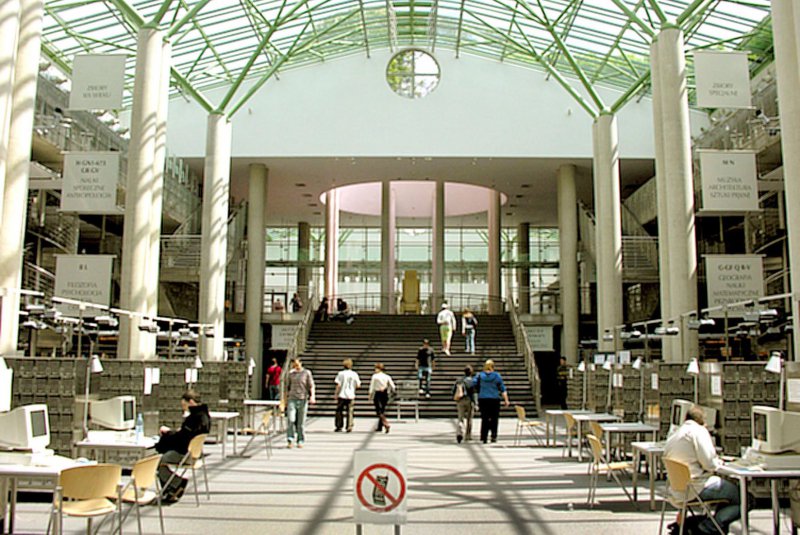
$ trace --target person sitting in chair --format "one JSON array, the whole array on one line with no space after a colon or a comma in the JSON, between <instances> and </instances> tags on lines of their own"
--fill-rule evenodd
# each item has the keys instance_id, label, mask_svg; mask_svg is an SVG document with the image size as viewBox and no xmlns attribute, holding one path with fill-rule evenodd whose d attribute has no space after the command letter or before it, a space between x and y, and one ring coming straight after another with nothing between
<instances>
[{"instance_id":1,"label":"person sitting in chair","mask_svg":"<svg viewBox=\"0 0 800 535\"><path fill-rule=\"evenodd\" d=\"M188 390L182 396L180 402L183 413L188 414L177 431L164 426L160 430L160 438L155 447L156 451L162 454L158 469L158 474L162 489L162 502L167 503L173 503L179 500L182 496L188 483L188 479L176 476L168 465L177 465L187 453L190 442L195 436L210 432L211 420L207 405L201 403L199 394L193 390Z\"/></svg>"},{"instance_id":2,"label":"person sitting in chair","mask_svg":"<svg viewBox=\"0 0 800 535\"><path fill-rule=\"evenodd\" d=\"M737 485L714 474L715 470L723 463L717 454L714 442L705 425L703 410L693 405L688 411L684 422L666 443L663 457L688 464L691 475L691 484L703 501L720 500L724 502L717 506L714 518L723 531L728 534L730 524L740 518L740 493ZM705 518L697 525L690 528L691 533L710 534L718 532L711 518Z\"/></svg>"}]
</instances>

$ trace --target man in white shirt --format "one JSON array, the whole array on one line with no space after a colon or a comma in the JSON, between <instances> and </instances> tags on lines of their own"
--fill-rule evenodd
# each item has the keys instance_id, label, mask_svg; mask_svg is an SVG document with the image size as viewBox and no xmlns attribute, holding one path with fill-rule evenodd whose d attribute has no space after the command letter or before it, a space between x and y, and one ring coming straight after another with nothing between
<instances>
[{"instance_id":1,"label":"man in white shirt","mask_svg":"<svg viewBox=\"0 0 800 535\"><path fill-rule=\"evenodd\" d=\"M345 412L347 416L347 422L346 429L348 433L352 431L353 427L354 407L354 401L356 393L356 389L361 386L360 377L352 368L353 362L348 358L343 361L344 369L339 372L335 379L335 395L337 402L337 406L335 416L335 432L341 432L344 426Z\"/></svg>"},{"instance_id":2,"label":"man in white shirt","mask_svg":"<svg viewBox=\"0 0 800 535\"><path fill-rule=\"evenodd\" d=\"M718 456L713 439L704 425L704 413L699 407L693 406L688 410L685 421L667 441L665 446L664 457L685 463L689 466L693 487L704 501L713 500L722 500L726 502L717 508L714 518L722 529L727 533L731 523L740 518L740 496L738 486L713 474L722 463ZM710 534L718 532L711 519L705 519L697 526L696 531L703 534Z\"/></svg>"},{"instance_id":3,"label":"man in white shirt","mask_svg":"<svg viewBox=\"0 0 800 535\"><path fill-rule=\"evenodd\" d=\"M450 309L447 303L442 303L440 311L437 316L437 323L439 327L442 346L442 350L446 355L450 356L450 345L453 332L456 328L456 317Z\"/></svg>"}]
</instances>

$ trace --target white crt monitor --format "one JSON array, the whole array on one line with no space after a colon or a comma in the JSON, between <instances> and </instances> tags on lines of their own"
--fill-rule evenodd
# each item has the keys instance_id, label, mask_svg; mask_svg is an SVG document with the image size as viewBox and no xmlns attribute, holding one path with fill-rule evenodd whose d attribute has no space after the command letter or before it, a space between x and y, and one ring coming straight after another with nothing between
<instances>
[{"instance_id":1,"label":"white crt monitor","mask_svg":"<svg viewBox=\"0 0 800 535\"><path fill-rule=\"evenodd\" d=\"M108 429L117 430L126 430L134 428L135 424L136 406L135 396L119 396L110 399L97 401L92 401L90 407L90 416L92 423Z\"/></svg>"},{"instance_id":2,"label":"white crt monitor","mask_svg":"<svg viewBox=\"0 0 800 535\"><path fill-rule=\"evenodd\" d=\"M46 404L33 404L16 408L6 413L0 413L0 447L23 450L40 451L44 450L50 445L50 434L48 408Z\"/></svg>"},{"instance_id":3,"label":"white crt monitor","mask_svg":"<svg viewBox=\"0 0 800 535\"><path fill-rule=\"evenodd\" d=\"M686 419L687 412L694 404L688 400L676 399L672 402L670 417L670 426L668 436L671 436L683 423ZM697 405L704 413L705 427L712 431L716 424L717 414L717 410L713 408Z\"/></svg>"},{"instance_id":4,"label":"white crt monitor","mask_svg":"<svg viewBox=\"0 0 800 535\"><path fill-rule=\"evenodd\" d=\"M753 406L751 414L752 436L752 448L762 453L769 453L774 454L792 451L800 453L800 413L784 411L773 407L759 406Z\"/></svg>"}]
</instances>

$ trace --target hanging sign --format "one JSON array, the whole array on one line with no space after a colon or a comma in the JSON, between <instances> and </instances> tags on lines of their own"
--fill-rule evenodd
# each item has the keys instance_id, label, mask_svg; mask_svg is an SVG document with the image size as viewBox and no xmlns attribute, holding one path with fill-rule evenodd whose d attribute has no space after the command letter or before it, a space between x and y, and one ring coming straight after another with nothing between
<instances>
[{"instance_id":1,"label":"hanging sign","mask_svg":"<svg viewBox=\"0 0 800 535\"><path fill-rule=\"evenodd\" d=\"M525 327L528 340L533 351L546 351L550 352L554 351L553 342L553 326L529 326L531 325Z\"/></svg>"},{"instance_id":2,"label":"hanging sign","mask_svg":"<svg viewBox=\"0 0 800 535\"><path fill-rule=\"evenodd\" d=\"M54 296L106 306L110 306L112 268L114 256L110 255L56 255L56 275ZM104 313L99 309L88 307L81 312L77 305L67 304L59 304L58 308L63 315L74 317L92 317Z\"/></svg>"},{"instance_id":3,"label":"hanging sign","mask_svg":"<svg viewBox=\"0 0 800 535\"><path fill-rule=\"evenodd\" d=\"M740 151L723 151L699 150L702 191L702 211L707 212L740 212L755 211L759 209L757 178L756 156L754 152Z\"/></svg>"},{"instance_id":4,"label":"hanging sign","mask_svg":"<svg viewBox=\"0 0 800 535\"><path fill-rule=\"evenodd\" d=\"M293 342L297 332L297 326L296 322L291 324L271 324L271 339L270 348L287 350Z\"/></svg>"},{"instance_id":5,"label":"hanging sign","mask_svg":"<svg viewBox=\"0 0 800 535\"><path fill-rule=\"evenodd\" d=\"M109 110L122 108L126 55L112 54L85 54L75 56L73 62L72 83L69 106L70 110Z\"/></svg>"},{"instance_id":6,"label":"hanging sign","mask_svg":"<svg viewBox=\"0 0 800 535\"><path fill-rule=\"evenodd\" d=\"M120 152L71 152L64 155L63 185L61 203L61 210L70 212L100 214L120 214L120 210L117 206L117 186L119 177L120 159Z\"/></svg>"},{"instance_id":7,"label":"hanging sign","mask_svg":"<svg viewBox=\"0 0 800 535\"><path fill-rule=\"evenodd\" d=\"M709 308L716 307L731 303L757 299L763 296L763 263L761 255L705 255L706 268L707 300ZM728 315L740 316L744 308L728 309ZM724 315L724 311L713 311L712 315L720 317Z\"/></svg>"},{"instance_id":8,"label":"hanging sign","mask_svg":"<svg viewBox=\"0 0 800 535\"><path fill-rule=\"evenodd\" d=\"M713 108L752 108L748 59L748 52L728 52L703 50L694 52L694 59L697 103L698 107Z\"/></svg>"},{"instance_id":9,"label":"hanging sign","mask_svg":"<svg viewBox=\"0 0 800 535\"><path fill-rule=\"evenodd\" d=\"M398 525L405 524L407 519L407 488L408 490L406 452L402 450L356 450L354 456L354 469L353 473L354 487L354 520L356 524L391 524Z\"/></svg>"}]
</instances>

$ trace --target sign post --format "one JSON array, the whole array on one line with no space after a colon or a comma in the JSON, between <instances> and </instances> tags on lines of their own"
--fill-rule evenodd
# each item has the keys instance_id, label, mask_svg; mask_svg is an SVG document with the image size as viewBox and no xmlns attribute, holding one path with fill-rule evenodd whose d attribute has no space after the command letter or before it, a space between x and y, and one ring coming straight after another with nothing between
<instances>
[{"instance_id":1,"label":"sign post","mask_svg":"<svg viewBox=\"0 0 800 535\"><path fill-rule=\"evenodd\" d=\"M407 522L407 493L408 489L406 452L390 450L357 450L354 455L354 469L353 473L354 487L354 520L356 524L356 534L361 535L363 524L393 524L395 535L400 535L400 526Z\"/></svg>"}]
</instances>

